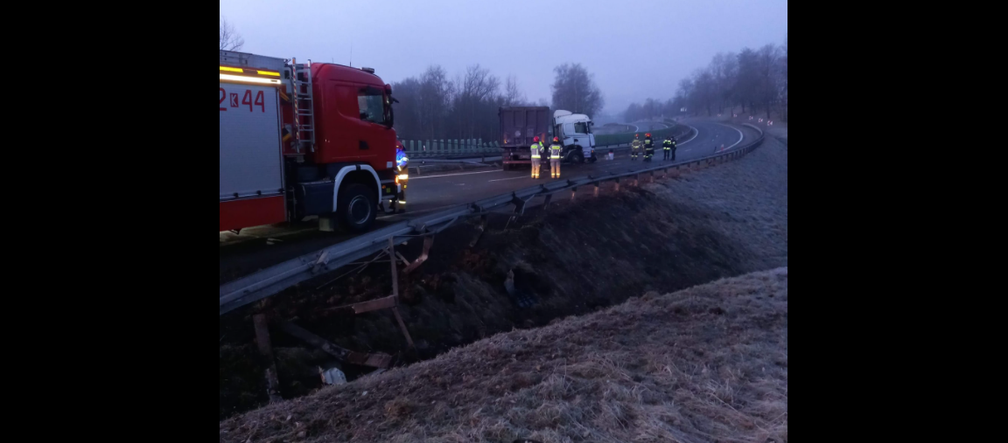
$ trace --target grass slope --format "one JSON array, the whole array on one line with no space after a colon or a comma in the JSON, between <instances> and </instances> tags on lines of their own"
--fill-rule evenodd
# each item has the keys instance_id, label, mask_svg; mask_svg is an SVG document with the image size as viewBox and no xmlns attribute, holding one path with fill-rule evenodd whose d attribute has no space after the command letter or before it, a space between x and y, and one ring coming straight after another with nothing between
<instances>
[{"instance_id":1,"label":"grass slope","mask_svg":"<svg viewBox=\"0 0 1008 443\"><path fill-rule=\"evenodd\" d=\"M720 280L662 296L651 292L620 305L582 317L571 317L542 328L503 333L451 351L432 360L363 379L355 383L325 388L310 396L275 404L220 422L221 442L302 441L462 442L481 441L511 441L517 438L531 438L544 442L577 441L695 441L784 442L787 438L787 267Z\"/></svg>"}]
</instances>

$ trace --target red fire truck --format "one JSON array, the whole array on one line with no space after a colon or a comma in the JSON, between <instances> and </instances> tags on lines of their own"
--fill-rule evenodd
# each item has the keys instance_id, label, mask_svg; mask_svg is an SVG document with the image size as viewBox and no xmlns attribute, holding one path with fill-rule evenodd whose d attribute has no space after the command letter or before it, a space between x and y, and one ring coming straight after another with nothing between
<instances>
[{"instance_id":1,"label":"red fire truck","mask_svg":"<svg viewBox=\"0 0 1008 443\"><path fill-rule=\"evenodd\" d=\"M379 212L402 212L405 204L404 187L399 183L406 180L407 169L397 154L397 138L393 125L391 86L382 82L372 68L359 68L327 63L299 63L286 59L222 50L220 58L220 231L237 231L248 227L301 220L309 216L318 216L321 230L332 231L337 224L354 231L368 230Z\"/></svg>"}]
</instances>

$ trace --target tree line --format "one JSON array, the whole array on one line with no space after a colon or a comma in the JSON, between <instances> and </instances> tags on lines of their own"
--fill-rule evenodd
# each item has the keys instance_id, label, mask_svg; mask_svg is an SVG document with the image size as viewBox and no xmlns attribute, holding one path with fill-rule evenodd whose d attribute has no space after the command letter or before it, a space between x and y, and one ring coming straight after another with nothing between
<instances>
[{"instance_id":1,"label":"tree line","mask_svg":"<svg viewBox=\"0 0 1008 443\"><path fill-rule=\"evenodd\" d=\"M552 85L552 102L540 98L535 104L522 93L514 75L502 80L478 64L467 67L464 72L450 79L447 71L439 65L432 65L419 75L391 84L396 100L394 126L400 139L454 139L481 138L487 141L500 139L498 108L506 106L539 106L550 107L550 116L556 108L591 115L597 114L604 106L604 99L591 74L582 65L565 63L554 68L555 79ZM244 45L244 39L222 15L220 19L220 50L240 50Z\"/></svg>"},{"instance_id":2,"label":"tree line","mask_svg":"<svg viewBox=\"0 0 1008 443\"><path fill-rule=\"evenodd\" d=\"M536 103L527 99L520 89L516 78L512 75L502 80L477 63L466 68L464 72L450 79L446 70L438 65L432 65L419 75L392 83L393 96L400 102L395 105L395 129L401 139L457 139L480 138L486 141L500 139L498 111L500 107L515 106L545 106L552 110L561 109L592 115L603 109L604 100L590 73L581 64L561 64L554 69L556 76L552 86L552 102L541 99Z\"/></svg>"},{"instance_id":3,"label":"tree line","mask_svg":"<svg viewBox=\"0 0 1008 443\"><path fill-rule=\"evenodd\" d=\"M691 76L680 81L675 96L663 102L649 97L643 104L632 103L621 115L628 122L682 114L681 109L686 107L686 113L692 115L715 115L741 107L742 113L765 113L767 120L772 119L771 112L782 121L787 122L787 42L786 37L783 45L768 44L758 49L743 48L739 53L717 53L707 67L695 70Z\"/></svg>"}]
</instances>

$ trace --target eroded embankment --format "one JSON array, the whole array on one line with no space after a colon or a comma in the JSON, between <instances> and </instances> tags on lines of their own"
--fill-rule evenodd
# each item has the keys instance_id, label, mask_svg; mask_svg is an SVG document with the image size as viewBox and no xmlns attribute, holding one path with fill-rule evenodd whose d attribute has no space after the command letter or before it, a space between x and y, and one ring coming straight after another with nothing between
<instances>
[{"instance_id":1,"label":"eroded embankment","mask_svg":"<svg viewBox=\"0 0 1008 443\"><path fill-rule=\"evenodd\" d=\"M327 388L304 398L272 405L220 423L220 442L272 441L507 442L526 437L544 442L577 441L787 441L787 267L721 280L663 296L651 292L604 311L564 320L545 327L498 334L427 361L348 384Z\"/></svg>"},{"instance_id":2,"label":"eroded embankment","mask_svg":"<svg viewBox=\"0 0 1008 443\"><path fill-rule=\"evenodd\" d=\"M548 210L534 209L504 231L507 216L491 217L489 227L475 247L467 247L476 233L476 222L456 226L437 236L429 260L411 275L400 275L399 285L404 303L400 311L417 347L416 353L400 353L406 343L389 311L349 315L327 309L390 294L391 290L388 265L375 265L327 285L324 280L295 289L269 299L268 312L294 322L336 344L354 350L398 354L402 363L429 358L450 349L500 332L543 325L559 317L582 314L619 303L649 291L670 292L724 277L787 265L787 222L786 151L774 139L744 158L678 178L585 201L552 205ZM220 418L264 404L267 397L262 363L255 346L249 307L221 318ZM330 362L330 356L275 330L272 335L282 393L286 399L307 394L321 386L318 367ZM516 292L537 302L530 308L520 308L504 286L509 271L513 271ZM411 244L402 251L407 258L418 256L420 244ZM360 368L343 367L350 378L360 373Z\"/></svg>"}]
</instances>

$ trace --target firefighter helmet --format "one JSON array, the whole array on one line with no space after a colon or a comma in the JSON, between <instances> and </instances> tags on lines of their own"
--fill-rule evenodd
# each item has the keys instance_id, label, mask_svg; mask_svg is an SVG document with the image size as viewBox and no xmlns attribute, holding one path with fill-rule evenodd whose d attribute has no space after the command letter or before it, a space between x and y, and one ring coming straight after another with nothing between
<instances>
[{"instance_id":1,"label":"firefighter helmet","mask_svg":"<svg viewBox=\"0 0 1008 443\"><path fill-rule=\"evenodd\" d=\"M639 134L635 134L635 138L639 138Z\"/></svg>"},{"instance_id":2,"label":"firefighter helmet","mask_svg":"<svg viewBox=\"0 0 1008 443\"><path fill-rule=\"evenodd\" d=\"M651 137L651 135L652 134L648 133L647 132L646 137Z\"/></svg>"},{"instance_id":3,"label":"firefighter helmet","mask_svg":"<svg viewBox=\"0 0 1008 443\"><path fill-rule=\"evenodd\" d=\"M553 136L553 141L556 142L560 141L557 139L559 138L555 136L554 138Z\"/></svg>"},{"instance_id":4,"label":"firefighter helmet","mask_svg":"<svg viewBox=\"0 0 1008 443\"><path fill-rule=\"evenodd\" d=\"M537 136L535 136L533 140L534 142L538 142L539 141L539 137Z\"/></svg>"}]
</instances>

